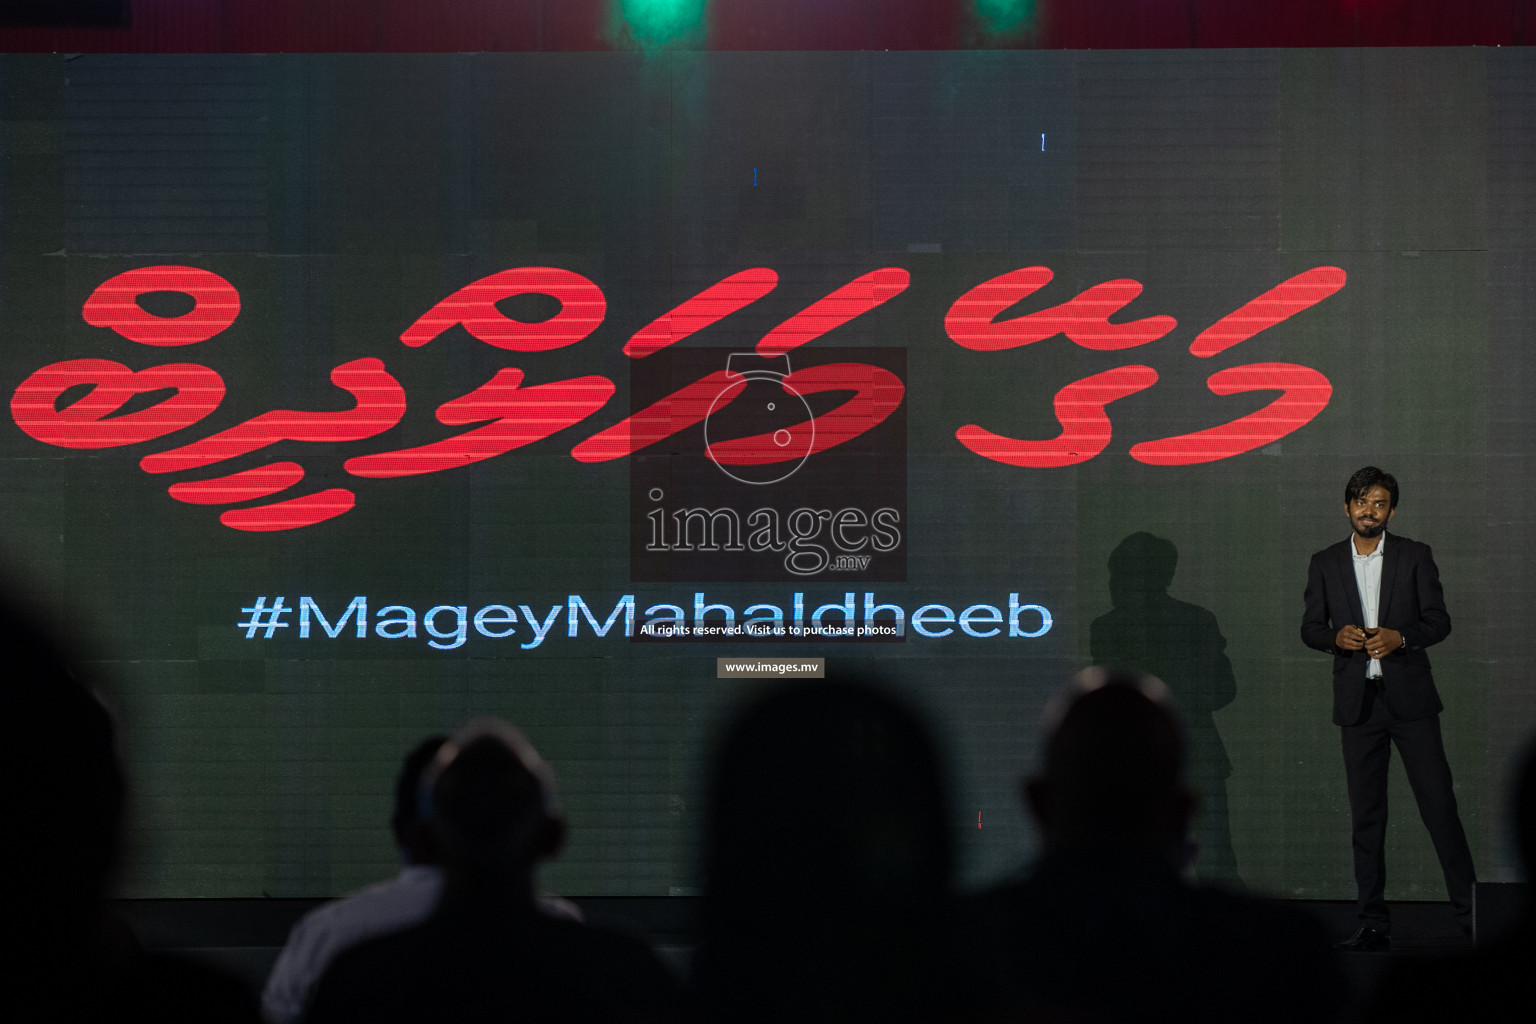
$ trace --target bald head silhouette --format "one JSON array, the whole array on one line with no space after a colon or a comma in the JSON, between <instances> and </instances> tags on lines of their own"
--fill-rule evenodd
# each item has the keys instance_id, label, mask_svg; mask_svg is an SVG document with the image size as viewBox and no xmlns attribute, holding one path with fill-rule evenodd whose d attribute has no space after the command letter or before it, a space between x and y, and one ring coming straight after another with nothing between
<instances>
[{"instance_id":1,"label":"bald head silhouette","mask_svg":"<svg viewBox=\"0 0 1536 1024\"><path fill-rule=\"evenodd\" d=\"M501 719L477 719L457 731L441 745L420 779L426 817L446 871L451 875L469 881L503 875L530 876L536 862L556 855L564 840L564 820L554 797L552 774L523 734Z\"/></svg>"}]
</instances>

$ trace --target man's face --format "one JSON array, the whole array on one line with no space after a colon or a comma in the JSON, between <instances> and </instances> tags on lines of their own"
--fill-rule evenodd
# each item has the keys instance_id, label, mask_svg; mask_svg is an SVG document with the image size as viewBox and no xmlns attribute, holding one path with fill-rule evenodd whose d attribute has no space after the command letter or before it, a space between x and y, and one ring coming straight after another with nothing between
<instances>
[{"instance_id":1,"label":"man's face","mask_svg":"<svg viewBox=\"0 0 1536 1024\"><path fill-rule=\"evenodd\" d=\"M1355 532L1363 538L1374 538L1380 535L1395 511L1391 505L1391 496L1385 487L1377 485L1346 503L1346 513Z\"/></svg>"}]
</instances>

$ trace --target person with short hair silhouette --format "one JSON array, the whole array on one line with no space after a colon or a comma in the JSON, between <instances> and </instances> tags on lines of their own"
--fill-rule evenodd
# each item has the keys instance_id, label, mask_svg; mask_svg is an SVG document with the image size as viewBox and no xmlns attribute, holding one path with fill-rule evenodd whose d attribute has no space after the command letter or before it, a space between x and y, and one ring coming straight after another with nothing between
<instances>
[{"instance_id":1,"label":"person with short hair silhouette","mask_svg":"<svg viewBox=\"0 0 1536 1024\"><path fill-rule=\"evenodd\" d=\"M539 912L533 881L538 863L558 854L566 831L549 768L521 733L500 719L477 719L456 732L444 743L425 770L420 785L423 819L428 822L445 868L442 895L436 911L421 925L359 944L340 954L318 984L308 1020L312 1022L409 1022L440 1019L467 1022L521 1020L548 1022L646 1022L675 1020L681 1008L679 987L642 941Z\"/></svg>"},{"instance_id":2,"label":"person with short hair silhouette","mask_svg":"<svg viewBox=\"0 0 1536 1024\"><path fill-rule=\"evenodd\" d=\"M271 971L262 996L263 1014L269 1024L293 1024L301 1019L320 977L340 952L370 938L395 932L422 923L437 906L443 878L437 844L431 830L419 815L421 776L449 737L436 734L422 741L406 755L396 780L390 828L404 865L396 876L314 909L295 924ZM544 912L580 921L580 911L571 903L546 893L536 897L536 906Z\"/></svg>"},{"instance_id":3,"label":"person with short hair silhouette","mask_svg":"<svg viewBox=\"0 0 1536 1024\"><path fill-rule=\"evenodd\" d=\"M0 602L0 763L0 774L7 780L6 817L11 830L0 858L7 889L0 929L5 948L6 982L0 989L0 1019L19 1021L157 1021L174 1024L254 1024L259 1019L255 995L233 976L175 955L144 950L127 926L110 913L107 900L121 854L129 791L116 751L114 721L97 694L77 677L73 666L38 623Z\"/></svg>"},{"instance_id":4,"label":"person with short hair silhouette","mask_svg":"<svg viewBox=\"0 0 1536 1024\"><path fill-rule=\"evenodd\" d=\"M1153 676L1089 668L1047 708L1043 770L1024 785L1024 797L1041 833L1042 854L1027 877L982 896L973 946L988 963L997 1012L1023 1019L1098 1021L1266 1022L1327 1021L1336 1018L1345 997L1344 985L1323 930L1302 913L1211 887L1188 884L1179 876L1196 799L1184 782L1185 746L1182 729L1166 687Z\"/></svg>"},{"instance_id":5,"label":"person with short hair silhouette","mask_svg":"<svg viewBox=\"0 0 1536 1024\"><path fill-rule=\"evenodd\" d=\"M946 784L936 744L919 718L889 694L861 681L831 679L781 684L749 704L723 735L709 785L704 856L704 923L693 971L694 989L705 1020L733 1024L814 1024L837 1021L926 1022L947 1021L975 989L958 983L949 965L956 946L945 938L948 887L953 863Z\"/></svg>"}]
</instances>

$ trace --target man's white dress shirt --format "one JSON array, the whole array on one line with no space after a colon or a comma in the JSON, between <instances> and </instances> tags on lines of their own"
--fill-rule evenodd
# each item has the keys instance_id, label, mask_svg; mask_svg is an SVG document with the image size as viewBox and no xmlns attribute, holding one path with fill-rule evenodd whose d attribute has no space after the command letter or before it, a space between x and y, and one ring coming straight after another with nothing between
<instances>
[{"instance_id":1,"label":"man's white dress shirt","mask_svg":"<svg viewBox=\"0 0 1536 1024\"><path fill-rule=\"evenodd\" d=\"M1355 535L1350 536L1350 545L1355 575L1365 620L1361 624L1362 628L1371 629L1378 626L1382 569L1386 536L1384 529L1379 537L1375 550L1369 555L1360 555L1355 544ZM1367 671L1367 679L1381 679L1383 674L1379 659L1371 658Z\"/></svg>"}]
</instances>

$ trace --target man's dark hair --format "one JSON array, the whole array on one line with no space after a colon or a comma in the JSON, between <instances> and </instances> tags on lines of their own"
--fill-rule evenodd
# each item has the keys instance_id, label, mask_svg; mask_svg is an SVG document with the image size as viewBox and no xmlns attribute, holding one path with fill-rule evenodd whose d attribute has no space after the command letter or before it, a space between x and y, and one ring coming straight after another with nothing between
<instances>
[{"instance_id":1,"label":"man's dark hair","mask_svg":"<svg viewBox=\"0 0 1536 1024\"><path fill-rule=\"evenodd\" d=\"M1350 478L1346 486L1345 499L1347 505L1376 486L1383 486L1390 495L1391 508L1395 509L1399 499L1399 486L1395 477L1374 466L1366 466L1355 472Z\"/></svg>"}]
</instances>

